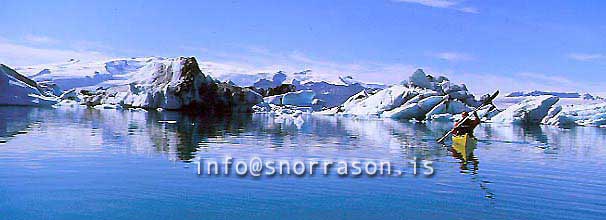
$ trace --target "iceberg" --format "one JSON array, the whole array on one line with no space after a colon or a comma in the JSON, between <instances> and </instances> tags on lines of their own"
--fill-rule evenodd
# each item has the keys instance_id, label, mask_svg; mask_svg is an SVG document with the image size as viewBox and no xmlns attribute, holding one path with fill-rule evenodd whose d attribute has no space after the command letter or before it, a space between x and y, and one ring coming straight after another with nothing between
<instances>
[{"instance_id":1,"label":"iceberg","mask_svg":"<svg viewBox=\"0 0 606 220\"><path fill-rule=\"evenodd\" d=\"M284 72L280 71L273 75L272 80L268 79L263 79L265 78L260 79L252 85L253 87L261 89L266 89L273 88L279 86L283 84L283 82L287 80L287 76Z\"/></svg>"},{"instance_id":2,"label":"iceberg","mask_svg":"<svg viewBox=\"0 0 606 220\"><path fill-rule=\"evenodd\" d=\"M438 104L443 101L447 97L443 96L432 96L421 100L417 102L408 102L401 106L385 112L380 117L385 117L397 119L411 119L424 120L426 117L427 112L428 112Z\"/></svg>"},{"instance_id":3,"label":"iceberg","mask_svg":"<svg viewBox=\"0 0 606 220\"><path fill-rule=\"evenodd\" d=\"M337 113L342 113L345 109L349 109L353 108L361 102L370 96L370 94L366 91L364 90L350 97L341 105L337 107L335 107Z\"/></svg>"},{"instance_id":4,"label":"iceberg","mask_svg":"<svg viewBox=\"0 0 606 220\"><path fill-rule=\"evenodd\" d=\"M323 101L315 98L315 93L310 90L301 90L303 91L289 92L284 94L265 97L263 98L263 102L253 106L253 112L258 113L270 113L276 115L283 114L287 110L301 110L307 112L317 111L322 109L325 105Z\"/></svg>"},{"instance_id":5,"label":"iceberg","mask_svg":"<svg viewBox=\"0 0 606 220\"><path fill-rule=\"evenodd\" d=\"M405 103L409 99L413 97L418 94L407 87L399 85L395 85L389 87L374 94L360 101L356 101L356 104L347 103L347 105L344 103L342 110L343 114L356 115L379 115L385 111L391 110Z\"/></svg>"},{"instance_id":6,"label":"iceberg","mask_svg":"<svg viewBox=\"0 0 606 220\"><path fill-rule=\"evenodd\" d=\"M494 101L500 106L508 107L509 106L520 102L526 98L536 96L546 95L550 95L557 96L560 100L555 104L559 106L576 105L590 105L603 103L605 101L604 98L587 93L573 92L552 92L540 91L536 90L529 92L514 92L510 93L503 97L498 98Z\"/></svg>"},{"instance_id":7,"label":"iceberg","mask_svg":"<svg viewBox=\"0 0 606 220\"><path fill-rule=\"evenodd\" d=\"M525 99L519 103L508 107L508 108L492 117L489 121L496 123L506 123L529 124L539 124L544 117L548 114L551 107L560 99L556 96L548 95L543 96L535 96L529 97Z\"/></svg>"},{"instance_id":8,"label":"iceberg","mask_svg":"<svg viewBox=\"0 0 606 220\"><path fill-rule=\"evenodd\" d=\"M284 95L274 95L272 96L264 97L263 100L266 103L277 105L281 105L282 103L282 99Z\"/></svg>"},{"instance_id":9,"label":"iceberg","mask_svg":"<svg viewBox=\"0 0 606 220\"><path fill-rule=\"evenodd\" d=\"M353 77L339 77L340 81L335 82L328 80L319 78L314 75L311 70L300 71L302 72L287 73L280 71L272 74L268 73L261 73L248 75L248 78L256 78L257 80L253 83L248 83L240 84L237 82L242 82L243 74L231 74L219 76L222 80L230 80L241 86L253 86L255 90L262 90L266 91L284 85L294 85L295 91L310 90L314 92L316 98L322 101L324 107L333 107L338 106L341 104L351 96L363 90L372 90L385 88L385 86L380 84L369 84L360 82L353 79ZM263 95L268 95L266 94L260 93Z\"/></svg>"},{"instance_id":10,"label":"iceberg","mask_svg":"<svg viewBox=\"0 0 606 220\"><path fill-rule=\"evenodd\" d=\"M34 81L18 73L6 65L0 64L0 105L17 105L40 106L52 106L58 102L58 98L50 93L49 94L43 93L41 87Z\"/></svg>"},{"instance_id":11,"label":"iceberg","mask_svg":"<svg viewBox=\"0 0 606 220\"><path fill-rule=\"evenodd\" d=\"M581 96L579 93L575 92L558 92L542 91L534 90L536 91L526 92L519 91L517 92L512 92L506 95L505 97L521 97L536 96L551 95L556 96L560 98L580 98Z\"/></svg>"},{"instance_id":12,"label":"iceberg","mask_svg":"<svg viewBox=\"0 0 606 220\"><path fill-rule=\"evenodd\" d=\"M314 92L310 90L300 90L302 91L293 92L289 92L283 95L282 98L282 105L306 106L311 106L313 100L315 96Z\"/></svg>"},{"instance_id":13,"label":"iceberg","mask_svg":"<svg viewBox=\"0 0 606 220\"><path fill-rule=\"evenodd\" d=\"M465 111L469 112L472 109L464 103L460 101L456 100L451 100L447 99L445 100L434 107L429 111L425 114L427 118L433 118L432 115L450 114L452 115L459 114Z\"/></svg>"},{"instance_id":14,"label":"iceberg","mask_svg":"<svg viewBox=\"0 0 606 220\"><path fill-rule=\"evenodd\" d=\"M418 87L432 90L436 90L436 82L432 79L434 78L424 73L425 72L421 69L417 69L412 75L409 79L409 85L417 86Z\"/></svg>"},{"instance_id":15,"label":"iceberg","mask_svg":"<svg viewBox=\"0 0 606 220\"><path fill-rule=\"evenodd\" d=\"M42 82L37 82L38 88L42 94L43 94L46 96L60 96L63 92L63 90L56 84L52 82L46 81Z\"/></svg>"},{"instance_id":16,"label":"iceberg","mask_svg":"<svg viewBox=\"0 0 606 220\"><path fill-rule=\"evenodd\" d=\"M315 98L319 99L325 102L325 107L334 107L340 105L353 95L365 90L372 90L360 84L342 85L335 84L323 81L318 82L312 81L297 85L296 88L298 90L311 90L316 94Z\"/></svg>"},{"instance_id":17,"label":"iceberg","mask_svg":"<svg viewBox=\"0 0 606 220\"><path fill-rule=\"evenodd\" d=\"M262 96L248 88L242 88L226 83L218 82L206 75L201 71L195 58L191 57L178 57L180 58L163 59L156 62L150 62L132 67L127 63L119 62L107 70L111 73L127 72L127 78L117 81L107 82L103 85L112 85L105 88L100 86L96 91L81 90L82 102L89 106L104 105L117 105L127 108L134 108L155 109L160 108L170 110L186 110L218 113L241 112L250 112L252 106L262 101Z\"/></svg>"},{"instance_id":18,"label":"iceberg","mask_svg":"<svg viewBox=\"0 0 606 220\"><path fill-rule=\"evenodd\" d=\"M542 122L543 124L552 125L563 127L569 127L577 125L580 126L602 126L606 125L606 103L598 103L600 104L586 105L576 105L558 106L551 109L548 115L544 118Z\"/></svg>"},{"instance_id":19,"label":"iceberg","mask_svg":"<svg viewBox=\"0 0 606 220\"><path fill-rule=\"evenodd\" d=\"M79 103L80 99L75 89L71 89L67 91L64 91L59 97L60 100L67 100L78 101Z\"/></svg>"},{"instance_id":20,"label":"iceberg","mask_svg":"<svg viewBox=\"0 0 606 220\"><path fill-rule=\"evenodd\" d=\"M341 82L348 86L353 86L357 84L362 86L363 87L371 89L383 89L387 87L386 85L378 83L367 83L356 80L351 76L346 76L342 77L340 76L339 78Z\"/></svg>"},{"instance_id":21,"label":"iceberg","mask_svg":"<svg viewBox=\"0 0 606 220\"><path fill-rule=\"evenodd\" d=\"M315 111L319 111L327 108L327 103L323 100L315 98L312 101L312 105L311 105L313 110Z\"/></svg>"},{"instance_id":22,"label":"iceberg","mask_svg":"<svg viewBox=\"0 0 606 220\"><path fill-rule=\"evenodd\" d=\"M366 92L362 93L358 93L348 99L336 109L332 109L322 113L331 114L357 115L355 116L368 115L400 119L431 120L433 115L442 114L457 114L464 111L468 111L473 107L477 107L481 102L468 92L467 87L463 84L456 85L451 83L447 78L442 76L436 77L426 74L421 68L414 72L410 78L399 85L394 85L379 91L370 93Z\"/></svg>"},{"instance_id":23,"label":"iceberg","mask_svg":"<svg viewBox=\"0 0 606 220\"><path fill-rule=\"evenodd\" d=\"M355 80L351 76L339 77L337 81L328 79L322 75L314 75L311 70L306 70L300 72L288 73L281 71L274 73L240 74L227 74L219 75L218 78L224 81L229 81L241 86L252 86L254 90L265 96L274 95L279 94L267 94L261 91L267 91L271 89L275 89L280 86L289 85L295 86L293 91L310 90L315 93L315 98L321 100L322 106L330 108L340 105L350 97L355 94L363 90L380 90L387 86L380 84L373 84L365 83Z\"/></svg>"},{"instance_id":24,"label":"iceberg","mask_svg":"<svg viewBox=\"0 0 606 220\"><path fill-rule=\"evenodd\" d=\"M385 118L447 121L460 117L460 113L479 106L482 101L469 92L465 84L455 84L443 76L433 77L419 68L406 80L400 84L387 87L379 84L370 84L358 81L351 76L339 77L339 81L318 80L309 70L296 73L260 73L255 75L239 74L228 75L225 82L221 82L202 72L196 59L192 57L164 58L154 57L144 57L84 63L78 60L71 60L66 63L12 69L4 65L0 66L0 105L73 106L82 104L101 109L150 109L189 110L218 113L241 112L266 112L287 117L309 112L332 115L375 116ZM533 91L529 92L513 92L500 100L507 104L505 111L486 107L477 113L495 123L544 124L562 126L606 126L606 105L602 98L584 93L552 92ZM237 86L243 83L250 84L254 88L244 88ZM16 70L26 74L21 75Z\"/></svg>"},{"instance_id":25,"label":"iceberg","mask_svg":"<svg viewBox=\"0 0 606 220\"><path fill-rule=\"evenodd\" d=\"M447 122L454 121L455 119L453 115L448 113L443 113L445 114L436 114L429 116L429 119L432 121L443 122Z\"/></svg>"}]
</instances>

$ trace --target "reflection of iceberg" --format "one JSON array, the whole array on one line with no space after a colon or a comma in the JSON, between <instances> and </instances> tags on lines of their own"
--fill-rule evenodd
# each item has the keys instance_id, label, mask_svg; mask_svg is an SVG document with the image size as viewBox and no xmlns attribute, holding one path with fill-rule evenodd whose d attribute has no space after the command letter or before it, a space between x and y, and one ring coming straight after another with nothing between
<instances>
[{"instance_id":1,"label":"reflection of iceberg","mask_svg":"<svg viewBox=\"0 0 606 220\"><path fill-rule=\"evenodd\" d=\"M433 141L435 137L434 131L439 129L446 124L438 123L429 124L419 123L410 123L387 119L380 120L366 119L355 119L344 117L315 116L314 118L326 121L332 121L332 123L327 123L326 126L336 126L337 129L342 129L347 135L363 142L369 147L388 154L395 154L400 156L400 159L410 159L414 157L424 158L428 159L446 155L442 148L442 145L437 144Z\"/></svg>"},{"instance_id":2,"label":"reflection of iceberg","mask_svg":"<svg viewBox=\"0 0 606 220\"><path fill-rule=\"evenodd\" d=\"M305 122L299 125L280 122L270 116L261 114L220 117L208 117L172 112L102 110L83 108L68 108L48 109L26 108L20 110L8 109L16 107L7 107L0 109L0 136L5 141L34 125L36 129L60 131L66 135L54 138L59 141L70 141L73 152L98 151L102 148L137 154L166 153L171 159L189 161L199 154L232 154L249 155L254 154L273 155L284 149L296 149L297 156L328 157L338 158L351 156L358 157L360 151L364 151L367 158L389 158L397 160L408 159L415 157L429 159L442 157L450 153L432 140L450 128L451 123L414 123L391 120L366 120L353 118L309 115L303 115L300 119ZM589 141L593 143L605 143L606 131L596 128L561 130L556 127L483 124L476 130L476 135L480 140L479 149L501 151L500 144L515 145L516 149L545 154L559 153L564 148L569 152L581 152L583 148L577 148L573 146L586 146ZM68 127L57 123L62 120L69 120ZM89 143L90 146L83 146L78 142ZM494 160L504 160L500 156ZM595 139L587 140L588 136Z\"/></svg>"},{"instance_id":3,"label":"reflection of iceberg","mask_svg":"<svg viewBox=\"0 0 606 220\"><path fill-rule=\"evenodd\" d=\"M602 144L606 144L606 130L589 127L577 127L570 129L563 129L556 127L541 125L511 125L507 126L490 124L482 124L476 131L476 135L485 146L495 150L497 146L506 145L514 145L518 150L522 150L529 153L540 153L541 157L547 157L548 154L557 154L564 150L568 153L582 153L589 148L594 148L593 151L598 151L606 153L606 149L599 147ZM519 148L523 146L528 146L525 148ZM495 158L500 160L505 158Z\"/></svg>"},{"instance_id":4,"label":"reflection of iceberg","mask_svg":"<svg viewBox=\"0 0 606 220\"><path fill-rule=\"evenodd\" d=\"M39 122L41 131L48 129L65 134L59 137L54 137L58 143L62 143L62 149L69 149L72 153L92 151L98 151L102 147L118 153L141 154L145 155L154 152L165 152L170 159L187 161L192 159L199 143L212 136L223 136L226 132L237 133L250 121L250 116L227 119L208 118L184 114L177 112L152 112L101 110L85 108L70 108L48 109L17 107L1 107L0 112L0 140L4 142L9 141L15 135L21 133L33 124ZM48 118L67 118L73 121L67 126L56 124ZM157 121L177 121L177 124L161 123ZM79 143L88 143L90 146L83 146Z\"/></svg>"},{"instance_id":5,"label":"reflection of iceberg","mask_svg":"<svg viewBox=\"0 0 606 220\"><path fill-rule=\"evenodd\" d=\"M42 111L45 109L40 109L24 107L2 106L4 107L0 107L0 143L5 143L11 138L18 134L22 133L31 126L34 122L31 118L32 111Z\"/></svg>"}]
</instances>

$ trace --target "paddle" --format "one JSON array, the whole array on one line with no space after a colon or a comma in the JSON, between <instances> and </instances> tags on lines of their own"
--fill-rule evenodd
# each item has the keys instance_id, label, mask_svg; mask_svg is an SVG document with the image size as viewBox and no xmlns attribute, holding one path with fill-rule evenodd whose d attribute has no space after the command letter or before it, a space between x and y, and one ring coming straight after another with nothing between
<instances>
[{"instance_id":1,"label":"paddle","mask_svg":"<svg viewBox=\"0 0 606 220\"><path fill-rule=\"evenodd\" d=\"M474 113L483 107L488 106L486 105L492 104L492 101L497 97L499 93L498 89L496 92L484 100L482 104L479 106L475 108L469 113L467 117L466 117L461 121L463 122L472 117L473 113ZM459 123L458 125L454 127L442 137L436 140L439 143L443 143L444 140L456 129L464 123Z\"/></svg>"},{"instance_id":2,"label":"paddle","mask_svg":"<svg viewBox=\"0 0 606 220\"><path fill-rule=\"evenodd\" d=\"M480 118L484 118L493 110L497 108L492 102L491 105L489 109L484 113L485 114L480 117Z\"/></svg>"}]
</instances>

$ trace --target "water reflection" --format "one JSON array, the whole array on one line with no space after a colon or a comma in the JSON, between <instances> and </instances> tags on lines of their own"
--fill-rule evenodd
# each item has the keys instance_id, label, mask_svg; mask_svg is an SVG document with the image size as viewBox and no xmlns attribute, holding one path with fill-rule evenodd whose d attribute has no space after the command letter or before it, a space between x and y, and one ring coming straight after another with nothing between
<instances>
[{"instance_id":1,"label":"water reflection","mask_svg":"<svg viewBox=\"0 0 606 220\"><path fill-rule=\"evenodd\" d=\"M476 216L480 219L505 218L509 219L524 218L538 212L545 218L568 216L584 219L597 216L606 204L606 174L604 170L606 154L606 129L586 128L561 129L553 127L483 124L474 132L479 141L475 148L459 149L438 144L434 140L450 128L450 123L415 123L387 120L364 120L342 117L305 116L302 126L280 121L266 115L234 115L227 117L211 117L173 112L100 110L83 108L53 109L15 107L0 107L0 164L11 169L0 169L0 189L13 187L17 193L23 183L37 184L27 189L43 188L27 197L38 202L42 198L57 198L47 193L64 188L65 198L81 198L74 194L87 191L89 198L133 202L144 193L148 202L161 201L158 205L187 203L189 208L205 204L204 209L187 208L193 210L235 211L224 205L233 203L249 208L241 211L260 213L265 217L271 217L278 210L307 210L311 208L336 211L338 215L357 210L371 218L404 216L422 218L401 207L413 207L421 213L433 213L456 219L466 216ZM246 178L199 178L189 170L167 168L166 163L184 167L198 158L225 156L230 155L236 158L249 158L254 155L276 160L285 158L318 159L382 159L406 164L411 158L434 160L435 174L432 178L297 178L250 179ZM353 201L344 211L335 206L344 200ZM570 207L581 207L584 211L571 213ZM85 187L80 191L72 191L74 187ZM369 208L381 210L377 212L367 212ZM47 181L39 185L34 179ZM138 204L148 210L149 204ZM166 159L183 162L167 163ZM2 201L3 205L19 204ZM179 194L188 198L170 197ZM120 200L122 195L128 195L128 199ZM48 200L45 205L58 204ZM59 181L70 176L69 182ZM304 207L293 201L303 201ZM98 188L106 189L101 193L97 193ZM157 185L165 186L159 191ZM75 173L80 176L65 175Z\"/></svg>"},{"instance_id":2,"label":"water reflection","mask_svg":"<svg viewBox=\"0 0 606 220\"><path fill-rule=\"evenodd\" d=\"M462 161L462 166L472 165L473 174L477 172L478 157L474 153L475 149L446 149L432 140L449 129L449 123L413 123L388 120L359 120L350 118L318 116L305 116L305 123L301 126L281 122L265 115L248 115L244 114L221 117L212 117L201 115L184 114L179 112L160 112L101 110L84 108L52 109L17 107L0 107L0 140L5 143L15 136L36 128L49 133L52 129L63 130L96 146L103 146L119 151L128 151L132 153L144 153L157 152L166 153L176 160L191 161L198 152L219 154L224 153L238 153L275 154L276 152L295 151L301 156L316 156L340 157L344 156L361 157L390 158L402 160L420 158L442 160L449 155ZM546 154L556 154L564 148L571 153L580 153L593 151L603 155L605 150L594 146L588 146L585 142L604 143L605 129L587 128L564 129L541 126L527 126L484 124L475 131L479 141L477 148L488 150L505 145L531 148L520 148L512 150L526 150L537 149ZM79 148L77 144L69 147Z\"/></svg>"}]
</instances>

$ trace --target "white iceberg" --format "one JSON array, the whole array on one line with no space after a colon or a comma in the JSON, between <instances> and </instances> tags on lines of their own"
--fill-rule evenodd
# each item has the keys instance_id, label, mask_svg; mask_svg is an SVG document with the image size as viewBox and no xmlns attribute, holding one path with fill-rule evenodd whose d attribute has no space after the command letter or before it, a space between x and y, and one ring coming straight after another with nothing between
<instances>
[{"instance_id":1,"label":"white iceberg","mask_svg":"<svg viewBox=\"0 0 606 220\"><path fill-rule=\"evenodd\" d=\"M431 116L437 114L457 114L471 109L471 106L476 107L480 101L476 100L474 96L468 92L464 84L454 85L445 76L435 77L425 74L422 69L417 69L408 80L403 82L402 85L394 85L373 94L363 93L359 93L351 97L346 101L336 110L332 109L324 112L327 114L335 114L354 115L358 116L365 115L377 115L375 116L403 119L415 119L420 120L427 119L431 120ZM447 94L449 101L440 103L444 99Z\"/></svg>"},{"instance_id":2,"label":"white iceberg","mask_svg":"<svg viewBox=\"0 0 606 220\"><path fill-rule=\"evenodd\" d=\"M552 108L549 113L547 117L544 118L542 122L543 124L554 125L564 127L568 127L577 125L582 126L602 126L606 125L606 103L598 103L600 104L586 105L571 105Z\"/></svg>"},{"instance_id":3,"label":"white iceberg","mask_svg":"<svg viewBox=\"0 0 606 220\"><path fill-rule=\"evenodd\" d=\"M581 98L581 94L577 92L557 92L545 91L533 90L535 91L527 92L522 91L512 92L504 96L507 97L525 97L534 96L551 95L556 96L560 98ZM592 95L586 94L590 96Z\"/></svg>"},{"instance_id":4,"label":"white iceberg","mask_svg":"<svg viewBox=\"0 0 606 220\"><path fill-rule=\"evenodd\" d=\"M266 103L277 105L281 105L282 103L282 101L283 95L274 95L272 96L264 97L263 100Z\"/></svg>"},{"instance_id":5,"label":"white iceberg","mask_svg":"<svg viewBox=\"0 0 606 220\"><path fill-rule=\"evenodd\" d=\"M229 74L219 75L218 78L223 80L232 82L240 86L253 86L258 92L275 89L286 84L294 86L295 91L310 90L315 93L315 98L321 101L322 104L315 106L319 109L326 107L330 108L340 105L351 96L363 90L372 90L385 88L386 86L379 84L369 84L360 82L355 80L351 76L343 77L339 77L340 81L329 80L319 75L314 75L311 70L307 70L299 72L289 73L281 71L274 73L262 73L246 75L247 74ZM251 78L256 81L250 82Z\"/></svg>"},{"instance_id":6,"label":"white iceberg","mask_svg":"<svg viewBox=\"0 0 606 220\"><path fill-rule=\"evenodd\" d=\"M182 109L206 111L217 113L237 112L250 111L250 107L262 101L262 97L257 93L249 89L237 87L226 83L220 83L205 75L200 70L196 60L192 57L188 58L182 57L171 59L164 59L160 62L149 63L137 69L136 73L131 73L130 78L107 89L98 90L83 98L83 102L91 106L106 104L124 106L122 107L152 109L159 108L171 110L178 110Z\"/></svg>"},{"instance_id":7,"label":"white iceberg","mask_svg":"<svg viewBox=\"0 0 606 220\"><path fill-rule=\"evenodd\" d=\"M351 76L340 76L339 78L345 85L349 86L353 86L357 84L362 86L366 88L375 89L383 89L387 87L386 85L379 83L368 83L357 80L356 80Z\"/></svg>"},{"instance_id":8,"label":"white iceberg","mask_svg":"<svg viewBox=\"0 0 606 220\"><path fill-rule=\"evenodd\" d=\"M409 99L417 95L418 94L407 87L399 85L395 85L389 87L374 94L366 98L356 102L355 104L348 103L348 105L344 105L342 110L343 114L356 115L379 115L385 111L391 110L402 105Z\"/></svg>"},{"instance_id":9,"label":"white iceberg","mask_svg":"<svg viewBox=\"0 0 606 220\"><path fill-rule=\"evenodd\" d=\"M408 85L413 85L418 87L432 90L436 90L436 84L437 84L434 79L430 76L424 73L425 72L421 69L417 69L412 75L409 79L408 83L410 84Z\"/></svg>"},{"instance_id":10,"label":"white iceberg","mask_svg":"<svg viewBox=\"0 0 606 220\"><path fill-rule=\"evenodd\" d=\"M339 112L343 111L343 109L350 109L354 107L364 100L370 96L367 91L363 90L358 93L353 95L346 100L342 105L336 108L337 109L339 109Z\"/></svg>"},{"instance_id":11,"label":"white iceberg","mask_svg":"<svg viewBox=\"0 0 606 220\"><path fill-rule=\"evenodd\" d=\"M525 99L519 103L508 107L508 108L492 117L490 121L497 123L507 123L530 124L539 124L544 117L548 114L549 110L559 99L558 97L549 95L544 96L539 96L529 97Z\"/></svg>"},{"instance_id":12,"label":"white iceberg","mask_svg":"<svg viewBox=\"0 0 606 220\"><path fill-rule=\"evenodd\" d=\"M433 108L438 104L444 100L445 96L432 96L423 99L417 102L408 102L401 106L391 110L383 112L380 117L385 117L397 119L413 119L422 120L426 118L426 114Z\"/></svg>"},{"instance_id":13,"label":"white iceberg","mask_svg":"<svg viewBox=\"0 0 606 220\"><path fill-rule=\"evenodd\" d=\"M349 85L341 85L323 81L318 82L308 82L296 86L296 90L312 90L315 94L315 98L319 99L325 102L325 107L333 107L341 105L344 102L350 97L362 91L368 90L366 86L357 83Z\"/></svg>"},{"instance_id":14,"label":"white iceberg","mask_svg":"<svg viewBox=\"0 0 606 220\"><path fill-rule=\"evenodd\" d=\"M456 115L454 114L459 114L465 111L470 111L471 109L470 107L460 101L456 100L444 100L444 101L440 103L431 109L431 110L426 113L426 117L429 119L433 119L433 115L447 114Z\"/></svg>"},{"instance_id":15,"label":"white iceberg","mask_svg":"<svg viewBox=\"0 0 606 220\"><path fill-rule=\"evenodd\" d=\"M77 93L75 89L71 89L67 91L64 91L59 97L60 100L67 100L80 101L80 98L79 98Z\"/></svg>"},{"instance_id":16,"label":"white iceberg","mask_svg":"<svg viewBox=\"0 0 606 220\"><path fill-rule=\"evenodd\" d=\"M17 105L40 106L50 106L55 104L58 102L58 98L54 96L47 96L42 93L37 83L34 81L18 73L14 70L0 63L0 105Z\"/></svg>"}]
</instances>

